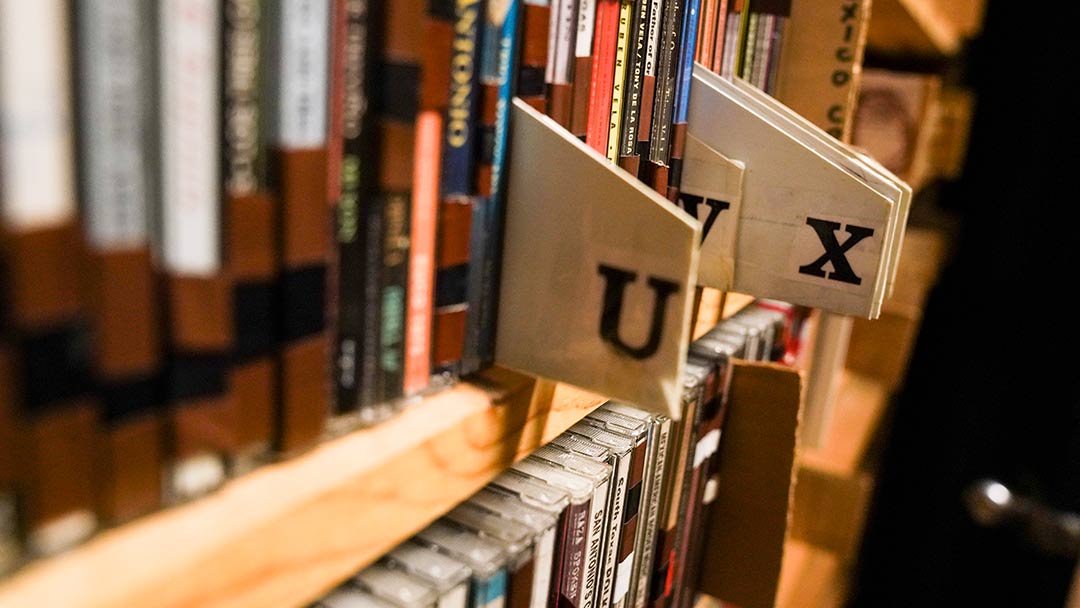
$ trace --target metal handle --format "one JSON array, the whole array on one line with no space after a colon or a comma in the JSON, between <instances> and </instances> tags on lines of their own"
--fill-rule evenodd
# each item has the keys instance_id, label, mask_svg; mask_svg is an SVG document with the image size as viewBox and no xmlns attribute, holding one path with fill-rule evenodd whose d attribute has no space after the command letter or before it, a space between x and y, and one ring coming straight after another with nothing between
<instances>
[{"instance_id":1,"label":"metal handle","mask_svg":"<svg viewBox=\"0 0 1080 608\"><path fill-rule=\"evenodd\" d=\"M1056 510L1046 506L1030 498L1014 494L1010 489L1000 482L990 479L983 479L970 486L964 497L968 512L976 523L985 527L997 527L1008 526L1017 528L1034 544L1048 553L1074 559L1080 552L1080 515Z\"/></svg>"}]
</instances>

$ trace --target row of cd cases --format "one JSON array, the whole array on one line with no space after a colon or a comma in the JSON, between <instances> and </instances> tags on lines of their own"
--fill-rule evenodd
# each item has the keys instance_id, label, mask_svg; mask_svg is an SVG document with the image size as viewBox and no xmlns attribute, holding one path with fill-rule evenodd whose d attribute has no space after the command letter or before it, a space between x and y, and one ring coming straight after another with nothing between
<instances>
[{"instance_id":1,"label":"row of cd cases","mask_svg":"<svg viewBox=\"0 0 1080 608\"><path fill-rule=\"evenodd\" d=\"M730 359L778 361L784 358L799 316L793 306L762 299L725 320L691 344L684 386L683 423L609 400L566 431L509 468L481 490L313 604L312 608L549 608L639 608L658 605L684 608L695 587L693 568L679 567L694 558L691 538L702 533L709 475L714 470L731 373Z\"/></svg>"},{"instance_id":2,"label":"row of cd cases","mask_svg":"<svg viewBox=\"0 0 1080 608\"><path fill-rule=\"evenodd\" d=\"M610 401L553 440L507 470L479 492L363 570L315 604L320 608L396 607L401 608L520 608L570 605L579 608L599 606L633 606L634 593L645 593L649 573L642 564L652 564L650 547L655 540L663 457L658 458L670 429L670 419Z\"/></svg>"}]
</instances>

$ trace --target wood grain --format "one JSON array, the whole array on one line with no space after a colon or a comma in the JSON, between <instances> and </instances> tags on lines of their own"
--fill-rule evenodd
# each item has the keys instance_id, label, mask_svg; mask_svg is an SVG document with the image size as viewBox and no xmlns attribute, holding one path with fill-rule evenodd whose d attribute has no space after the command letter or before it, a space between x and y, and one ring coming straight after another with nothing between
<instances>
[{"instance_id":1,"label":"wood grain","mask_svg":"<svg viewBox=\"0 0 1080 608\"><path fill-rule=\"evenodd\" d=\"M299 457L262 467L229 483L219 492L189 504L170 509L104 533L69 553L30 565L0 584L0 606L126 607L137 606L275 607L305 605L482 487L502 470L537 446L553 438L604 401L598 396L562 385L534 399L534 380L499 369L483 376L431 396L382 425L336 438Z\"/></svg>"}]
</instances>

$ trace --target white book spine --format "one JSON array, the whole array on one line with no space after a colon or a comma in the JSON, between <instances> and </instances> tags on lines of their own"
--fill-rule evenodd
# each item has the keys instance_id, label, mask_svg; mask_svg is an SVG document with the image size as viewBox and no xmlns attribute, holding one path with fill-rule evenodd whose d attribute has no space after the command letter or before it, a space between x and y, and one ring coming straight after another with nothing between
<instances>
[{"instance_id":1,"label":"white book spine","mask_svg":"<svg viewBox=\"0 0 1080 608\"><path fill-rule=\"evenodd\" d=\"M145 18L146 5L140 0L85 0L78 3L80 115L80 144L86 229L90 245L98 251L140 247L146 244L148 236L148 207L150 203L150 186L148 178L148 117L151 80L146 61L150 51Z\"/></svg>"},{"instance_id":2,"label":"white book spine","mask_svg":"<svg viewBox=\"0 0 1080 608\"><path fill-rule=\"evenodd\" d=\"M592 53L596 11L596 0L579 0L578 7L577 30L575 41L575 57L589 57Z\"/></svg>"},{"instance_id":3,"label":"white book spine","mask_svg":"<svg viewBox=\"0 0 1080 608\"><path fill-rule=\"evenodd\" d=\"M652 474L649 484L646 507L644 514L644 531L636 583L637 587L634 597L634 608L642 608L648 598L648 585L652 571L657 533L660 516L661 499L671 426L671 420L665 416L658 420L654 420L653 425L655 435Z\"/></svg>"},{"instance_id":4,"label":"white book spine","mask_svg":"<svg viewBox=\"0 0 1080 608\"><path fill-rule=\"evenodd\" d=\"M11 231L25 231L54 226L71 221L76 217L76 209L69 31L68 3L63 0L0 0L0 192L0 218Z\"/></svg>"},{"instance_id":5,"label":"white book spine","mask_svg":"<svg viewBox=\"0 0 1080 608\"><path fill-rule=\"evenodd\" d=\"M607 525L606 509L609 499L610 482L606 479L595 487L591 504L589 518L589 532L585 562L586 566L584 583L582 587L582 595L579 604L580 608L592 608L596 606L597 592L597 585L604 543L604 531Z\"/></svg>"},{"instance_id":6,"label":"white book spine","mask_svg":"<svg viewBox=\"0 0 1080 608\"><path fill-rule=\"evenodd\" d=\"M327 97L329 38L329 0L280 0L279 17L280 36L277 59L277 143L285 149L310 149L324 146L327 138Z\"/></svg>"},{"instance_id":7,"label":"white book spine","mask_svg":"<svg viewBox=\"0 0 1080 608\"><path fill-rule=\"evenodd\" d=\"M611 514L608 520L604 553L604 573L599 606L604 607L610 605L614 591L614 586L616 574L619 540L621 536L623 513L626 500L632 453L628 452L618 457L613 470L613 488L610 507Z\"/></svg>"},{"instance_id":8,"label":"white book spine","mask_svg":"<svg viewBox=\"0 0 1080 608\"><path fill-rule=\"evenodd\" d=\"M535 542L534 551L534 576L530 599L530 608L546 608L550 592L551 578L555 556L554 551L556 531L554 526L543 532Z\"/></svg>"},{"instance_id":9,"label":"white book spine","mask_svg":"<svg viewBox=\"0 0 1080 608\"><path fill-rule=\"evenodd\" d=\"M160 57L162 257L165 266L171 273L198 276L209 276L218 272L221 265L220 233L221 229L220 156L220 3L214 0L161 0L159 18Z\"/></svg>"}]
</instances>

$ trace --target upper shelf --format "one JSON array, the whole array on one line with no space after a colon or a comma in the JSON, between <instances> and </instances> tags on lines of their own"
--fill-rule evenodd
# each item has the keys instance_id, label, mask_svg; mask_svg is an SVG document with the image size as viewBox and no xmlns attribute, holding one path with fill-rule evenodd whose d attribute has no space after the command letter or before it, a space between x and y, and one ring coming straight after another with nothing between
<instances>
[{"instance_id":1,"label":"upper shelf","mask_svg":"<svg viewBox=\"0 0 1080 608\"><path fill-rule=\"evenodd\" d=\"M931 56L951 56L959 52L965 39L974 36L981 26L985 4L985 0L872 0L867 46L871 49L889 54Z\"/></svg>"},{"instance_id":2,"label":"upper shelf","mask_svg":"<svg viewBox=\"0 0 1080 608\"><path fill-rule=\"evenodd\" d=\"M474 381L434 394L383 424L326 442L307 454L264 467L231 481L220 491L185 505L171 508L105 532L65 554L31 564L0 583L0 606L266 606L302 605L313 600L481 488L513 462L556 436L604 401L601 397L566 386L541 382L504 370L493 368Z\"/></svg>"}]
</instances>

